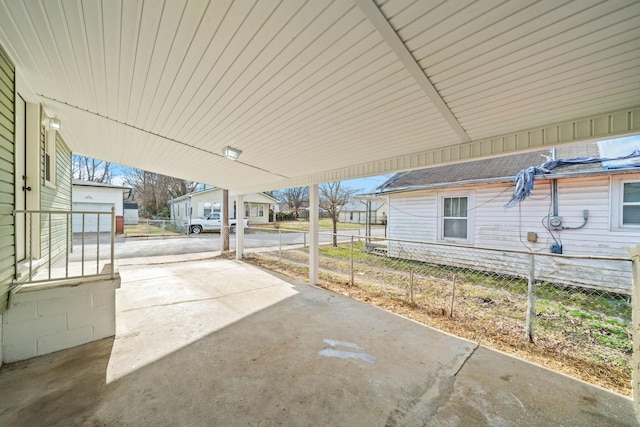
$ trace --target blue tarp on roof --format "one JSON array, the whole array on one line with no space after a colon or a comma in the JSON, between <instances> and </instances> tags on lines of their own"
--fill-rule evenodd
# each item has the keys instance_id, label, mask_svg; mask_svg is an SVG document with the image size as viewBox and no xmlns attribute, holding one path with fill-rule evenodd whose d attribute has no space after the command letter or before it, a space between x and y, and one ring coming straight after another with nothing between
<instances>
[{"instance_id":1,"label":"blue tarp on roof","mask_svg":"<svg viewBox=\"0 0 640 427\"><path fill-rule=\"evenodd\" d=\"M539 166L530 167L521 171L515 176L513 180L516 185L512 198L505 206L509 208L514 206L528 198L533 189L535 176L554 173L552 170L560 166L596 163L611 161L617 161L640 157L640 150L635 149L631 154L626 156L615 158L580 157L569 159L550 160ZM616 167L620 168L640 167L640 164L627 164Z\"/></svg>"}]
</instances>

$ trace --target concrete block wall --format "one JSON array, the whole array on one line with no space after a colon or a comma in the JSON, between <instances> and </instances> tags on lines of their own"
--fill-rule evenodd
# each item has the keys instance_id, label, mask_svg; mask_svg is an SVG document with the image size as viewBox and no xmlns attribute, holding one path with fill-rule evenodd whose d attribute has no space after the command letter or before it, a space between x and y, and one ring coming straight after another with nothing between
<instances>
[{"instance_id":1,"label":"concrete block wall","mask_svg":"<svg viewBox=\"0 0 640 427\"><path fill-rule=\"evenodd\" d=\"M60 282L43 285L28 285L13 294L7 311L3 314L2 325L2 361L13 362L39 356L115 335L115 292L120 286L119 274L114 280L105 278L84 279L82 283L68 283Z\"/></svg>"}]
</instances>

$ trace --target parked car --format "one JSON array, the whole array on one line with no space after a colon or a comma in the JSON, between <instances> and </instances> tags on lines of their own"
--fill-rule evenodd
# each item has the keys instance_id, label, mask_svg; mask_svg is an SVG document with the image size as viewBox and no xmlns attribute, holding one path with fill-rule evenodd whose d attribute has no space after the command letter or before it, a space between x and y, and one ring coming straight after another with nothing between
<instances>
[{"instance_id":1,"label":"parked car","mask_svg":"<svg viewBox=\"0 0 640 427\"><path fill-rule=\"evenodd\" d=\"M221 213L216 212L202 218L192 219L189 225L190 234L198 234L204 231L221 231L222 222ZM237 225L237 220L234 218L229 220L230 233L234 233ZM246 217L243 221L245 229L249 227L249 219Z\"/></svg>"}]
</instances>

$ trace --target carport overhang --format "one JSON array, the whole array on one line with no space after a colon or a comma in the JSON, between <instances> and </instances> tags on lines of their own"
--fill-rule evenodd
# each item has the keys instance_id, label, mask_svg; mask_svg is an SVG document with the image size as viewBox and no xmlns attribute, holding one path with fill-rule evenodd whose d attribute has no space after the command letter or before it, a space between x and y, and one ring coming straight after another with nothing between
<instances>
[{"instance_id":1,"label":"carport overhang","mask_svg":"<svg viewBox=\"0 0 640 427\"><path fill-rule=\"evenodd\" d=\"M231 2L177 1L158 3L147 1L0 1L0 42L16 65L18 92L28 101L43 104L47 115L61 119L63 136L75 153L227 188L235 194L346 179L469 160L583 140L640 132L639 16L640 4L636 1L453 2L348 0ZM227 145L243 151L237 162L224 158L221 150Z\"/></svg>"},{"instance_id":2,"label":"carport overhang","mask_svg":"<svg viewBox=\"0 0 640 427\"><path fill-rule=\"evenodd\" d=\"M295 186L310 186L311 218L317 218L319 183L472 160L567 143L640 133L640 25L640 3L636 0L602 1L469 1L343 0L175 1L109 0L90 2L79 0L0 0L0 44L15 64L17 93L30 103L42 104L46 115L62 121L61 135L75 153L229 189L241 205L245 193ZM318 283L317 221L311 220L310 282ZM236 162L222 156L225 146L242 151ZM239 227L236 247L242 256L242 231Z\"/></svg>"}]
</instances>

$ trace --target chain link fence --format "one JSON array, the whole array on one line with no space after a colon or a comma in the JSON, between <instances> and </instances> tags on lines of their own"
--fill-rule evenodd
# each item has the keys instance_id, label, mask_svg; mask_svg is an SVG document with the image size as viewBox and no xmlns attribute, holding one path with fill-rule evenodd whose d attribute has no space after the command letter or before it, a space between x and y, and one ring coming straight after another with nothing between
<instances>
[{"instance_id":1,"label":"chain link fence","mask_svg":"<svg viewBox=\"0 0 640 427\"><path fill-rule=\"evenodd\" d=\"M376 299L403 305L403 311L416 310L434 319L446 319L449 331L473 339L494 343L499 341L515 347L535 344L536 349L586 369L611 368L619 378L606 386L628 395L632 361L631 305L632 263L629 258L572 256L490 249L448 244L400 240L342 234L320 233L320 281L340 286L352 292L358 291L363 299ZM304 232L271 231L278 236L277 243L248 254L249 259L303 275L308 271L308 238Z\"/></svg>"},{"instance_id":2,"label":"chain link fence","mask_svg":"<svg viewBox=\"0 0 640 427\"><path fill-rule=\"evenodd\" d=\"M165 237L183 235L187 233L187 227L183 222L176 220L172 220L164 218L160 218L156 219L138 219L136 224L130 223L124 225L124 237Z\"/></svg>"}]
</instances>

